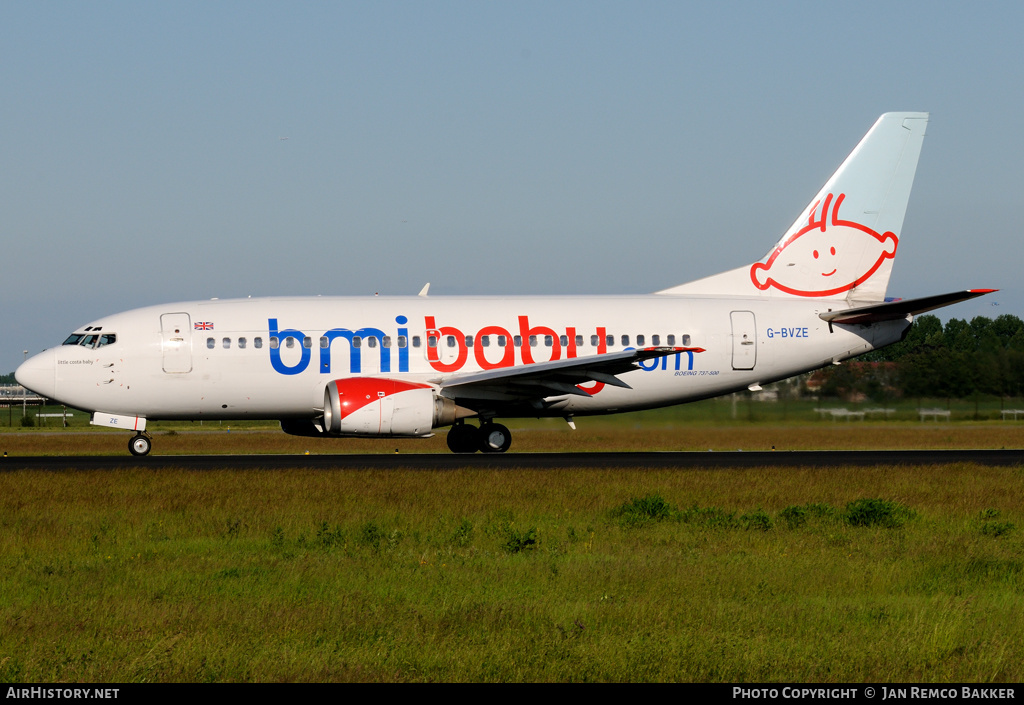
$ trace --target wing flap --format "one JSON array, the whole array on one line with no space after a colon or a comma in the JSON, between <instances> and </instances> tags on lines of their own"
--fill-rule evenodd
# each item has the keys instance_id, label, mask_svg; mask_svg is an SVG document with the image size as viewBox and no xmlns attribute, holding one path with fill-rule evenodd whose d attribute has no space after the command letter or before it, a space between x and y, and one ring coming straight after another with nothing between
<instances>
[{"instance_id":1,"label":"wing flap","mask_svg":"<svg viewBox=\"0 0 1024 705\"><path fill-rule=\"evenodd\" d=\"M703 352L704 348L684 347L652 347L646 348L497 369L445 378L438 382L444 395L453 398L465 397L478 399L507 400L541 399L545 397L562 395L591 396L576 384L595 382L630 389L629 385L616 376L637 369L640 362L686 352Z\"/></svg>"}]
</instances>

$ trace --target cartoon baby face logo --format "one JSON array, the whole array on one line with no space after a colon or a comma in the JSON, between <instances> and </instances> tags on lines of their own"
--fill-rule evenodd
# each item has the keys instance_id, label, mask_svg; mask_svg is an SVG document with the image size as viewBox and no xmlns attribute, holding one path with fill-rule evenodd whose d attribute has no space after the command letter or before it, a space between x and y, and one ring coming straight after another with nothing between
<instances>
[{"instance_id":1,"label":"cartoon baby face logo","mask_svg":"<svg viewBox=\"0 0 1024 705\"><path fill-rule=\"evenodd\" d=\"M887 259L894 258L898 243L898 237L892 232L880 234L865 225L839 219L839 209L845 197L842 193L836 199L830 214L834 194L829 193L822 204L820 219L815 219L819 203L814 204L806 226L777 247L764 263L755 263L750 270L751 279L758 289L767 290L771 287L796 296L813 297L830 296L851 290L869 279Z\"/></svg>"}]
</instances>

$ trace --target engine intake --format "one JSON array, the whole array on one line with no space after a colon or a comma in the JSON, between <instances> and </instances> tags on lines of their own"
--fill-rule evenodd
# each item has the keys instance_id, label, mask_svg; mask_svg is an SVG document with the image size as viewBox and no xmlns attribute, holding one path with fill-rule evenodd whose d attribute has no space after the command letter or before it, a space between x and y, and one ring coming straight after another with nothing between
<instances>
[{"instance_id":1,"label":"engine intake","mask_svg":"<svg viewBox=\"0 0 1024 705\"><path fill-rule=\"evenodd\" d=\"M452 424L456 419L474 415L473 411L458 406L451 400L437 394L436 388L431 385L386 378L356 377L330 381L325 387L323 432L332 435L374 436L421 436L429 434L433 428Z\"/></svg>"}]
</instances>

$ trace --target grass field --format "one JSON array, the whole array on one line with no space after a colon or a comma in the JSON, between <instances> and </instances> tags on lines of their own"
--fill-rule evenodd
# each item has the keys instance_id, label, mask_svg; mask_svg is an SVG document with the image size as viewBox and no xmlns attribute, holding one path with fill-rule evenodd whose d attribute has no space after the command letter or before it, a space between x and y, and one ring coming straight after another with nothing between
<instances>
[{"instance_id":1,"label":"grass field","mask_svg":"<svg viewBox=\"0 0 1024 705\"><path fill-rule=\"evenodd\" d=\"M1021 551L1023 471L966 466L809 470L645 471L641 469L492 472L257 472L7 473L0 475L0 681L777 681L1020 681L1024 675L1024 566ZM877 498L874 520L855 526L850 502Z\"/></svg>"},{"instance_id":2,"label":"grass field","mask_svg":"<svg viewBox=\"0 0 1024 705\"><path fill-rule=\"evenodd\" d=\"M803 469L423 471L403 470L399 456L391 471L161 471L0 473L0 681L874 681L1024 681L1024 469L972 466ZM650 425L620 418L581 420L577 433L553 422L526 423L516 436L517 450L623 449L661 447L836 447L1021 447L1020 424L996 422L912 423L773 422L681 425L671 419ZM315 441L252 428L228 433L159 431L154 452L302 452L393 451L393 441ZM128 434L33 432L0 435L0 441L27 454L59 443L63 452L124 452ZM444 436L402 443L401 451L442 450Z\"/></svg>"}]
</instances>

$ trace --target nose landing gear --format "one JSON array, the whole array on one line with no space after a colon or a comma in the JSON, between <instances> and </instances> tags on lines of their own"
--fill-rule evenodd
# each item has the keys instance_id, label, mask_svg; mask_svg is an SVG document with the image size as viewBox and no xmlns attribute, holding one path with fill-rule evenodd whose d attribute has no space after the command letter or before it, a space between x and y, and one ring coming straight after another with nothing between
<instances>
[{"instance_id":1,"label":"nose landing gear","mask_svg":"<svg viewBox=\"0 0 1024 705\"><path fill-rule=\"evenodd\" d=\"M129 442L129 450L132 455L137 456L144 456L148 454L152 447L152 442L150 437L142 432L138 432Z\"/></svg>"}]
</instances>

